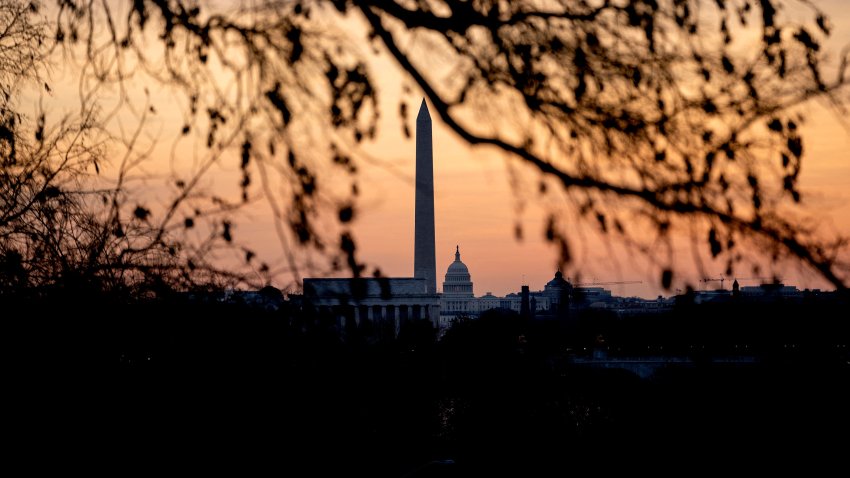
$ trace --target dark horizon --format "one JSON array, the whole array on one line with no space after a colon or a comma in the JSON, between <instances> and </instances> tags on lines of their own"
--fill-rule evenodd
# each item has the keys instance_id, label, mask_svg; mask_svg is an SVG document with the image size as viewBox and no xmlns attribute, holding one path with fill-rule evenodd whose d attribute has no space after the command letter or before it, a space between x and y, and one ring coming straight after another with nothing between
<instances>
[{"instance_id":1,"label":"dark horizon","mask_svg":"<svg viewBox=\"0 0 850 478\"><path fill-rule=\"evenodd\" d=\"M342 326L331 317L267 291L260 301L222 300L218 293L122 304L78 295L48 302L3 300L5 349L12 360L16 431L34 441L45 427L59 427L53 441L60 453L86 462L93 450L126 459L123 469L152 466L172 455L178 462L213 451L234 456L257 455L258 464L293 474L367 473L373 476L408 476L425 466L429 476L467 476L505 468L536 475L623 464L641 469L649 464L629 461L652 453L654 466L677 468L687 459L770 467L759 450L792 450L801 461L810 449L831 464L841 462L847 434L831 433L849 426L850 326L844 318L848 299L821 303L681 304L671 313L620 318L591 308L570 308L555 316L524 317L510 310L492 309L477 319L458 320L439 338L429 320L406 320L397 334L378 319ZM715 449L725 443L729 454L717 455ZM73 440L77 428L87 438ZM217 462L204 459L199 470Z\"/></svg>"}]
</instances>

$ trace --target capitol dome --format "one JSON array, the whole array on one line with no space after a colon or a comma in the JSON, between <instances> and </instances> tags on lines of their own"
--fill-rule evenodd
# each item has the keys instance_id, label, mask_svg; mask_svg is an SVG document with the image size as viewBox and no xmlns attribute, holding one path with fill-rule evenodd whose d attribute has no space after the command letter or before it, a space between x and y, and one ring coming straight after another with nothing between
<instances>
[{"instance_id":1,"label":"capitol dome","mask_svg":"<svg viewBox=\"0 0 850 478\"><path fill-rule=\"evenodd\" d=\"M466 280L470 280L469 272L467 267L464 263L459 260L459 251L456 255L456 260L448 266L447 274L453 274L451 275L460 274L466 276Z\"/></svg>"},{"instance_id":2,"label":"capitol dome","mask_svg":"<svg viewBox=\"0 0 850 478\"><path fill-rule=\"evenodd\" d=\"M555 273L555 277L546 284L544 288L558 288L558 289L567 287L571 286L569 282L563 278L563 273L559 270Z\"/></svg>"},{"instance_id":3,"label":"capitol dome","mask_svg":"<svg viewBox=\"0 0 850 478\"><path fill-rule=\"evenodd\" d=\"M557 306L559 303L568 301L572 293L573 286L568 280L564 279L562 272L558 270L553 279L548 282L544 287L544 295L549 298L550 304Z\"/></svg>"},{"instance_id":4,"label":"capitol dome","mask_svg":"<svg viewBox=\"0 0 850 478\"><path fill-rule=\"evenodd\" d=\"M456 297L474 297L473 292L473 285L471 280L471 276L467 266L460 260L459 246L456 248L455 259L448 267L443 286L443 294Z\"/></svg>"}]
</instances>

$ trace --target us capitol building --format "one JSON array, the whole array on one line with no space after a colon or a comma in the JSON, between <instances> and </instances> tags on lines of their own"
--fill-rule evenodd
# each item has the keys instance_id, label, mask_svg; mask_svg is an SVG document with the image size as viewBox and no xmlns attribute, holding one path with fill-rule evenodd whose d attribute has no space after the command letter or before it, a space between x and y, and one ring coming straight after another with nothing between
<instances>
[{"instance_id":1,"label":"us capitol building","mask_svg":"<svg viewBox=\"0 0 850 478\"><path fill-rule=\"evenodd\" d=\"M519 313L522 309L522 293L513 293L503 297L498 297L489 292L480 297L475 297L471 275L467 266L461 260L461 254L457 245L454 260L448 267L443 284L443 291L440 297L440 319L441 325L446 326L454 319L460 317L475 317L488 310L499 308L512 310ZM542 291L529 292L529 309L536 312L555 312L560 305L563 297L568 295L572 287L559 270L551 281L547 283Z\"/></svg>"}]
</instances>

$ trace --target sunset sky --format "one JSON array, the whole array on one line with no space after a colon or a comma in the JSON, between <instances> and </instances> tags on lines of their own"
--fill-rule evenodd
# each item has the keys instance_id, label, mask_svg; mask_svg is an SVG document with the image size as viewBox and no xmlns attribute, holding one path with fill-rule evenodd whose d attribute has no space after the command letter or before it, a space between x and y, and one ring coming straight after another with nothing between
<instances>
[{"instance_id":1,"label":"sunset sky","mask_svg":"<svg viewBox=\"0 0 850 478\"><path fill-rule=\"evenodd\" d=\"M521 215L516 212L517 202L510 188L505 155L489 148L469 148L434 117L434 138L437 268L439 289L447 266L453 261L455 245L460 245L463 260L470 269L476 296L490 291L498 295L517 291L524 282L533 290L540 289L554 275L558 253L543 238L543 214L539 205L531 203ZM386 273L396 276L411 275L413 252L413 206L414 192L412 180L401 180L379 168L364 168L367 187L356 229L365 261L380 265ZM835 230L850 234L850 135L832 112L814 104L804 110L809 120L805 127L807 155L801 181L806 200ZM644 283L610 287L617 294L653 297L659 294L670 295L659 286L657 269L639 260L631 262L626 256L612 262L608 248L589 232L588 239L577 244L582 281L640 281ZM395 110L402 88L389 63L377 63L386 72L381 85L384 108L379 140L367 148L374 156L408 178L413 177L415 145L413 140L404 140ZM835 0L818 3L830 16L835 31L826 47L836 58L842 47L850 43L850 3ZM795 267L783 267L774 271L787 282L803 287L826 286L816 278ZM674 282L674 287L682 287L687 280L695 287L703 286L688 252L682 251L681 270L690 275ZM513 226L518 217L524 227L524 241L518 242L514 237ZM415 129L414 120L419 101L414 98L409 101L411 132ZM718 278L725 268L721 263L706 272ZM717 288L718 282L708 282L706 287ZM741 272L738 277L750 277L749 272Z\"/></svg>"},{"instance_id":2,"label":"sunset sky","mask_svg":"<svg viewBox=\"0 0 850 478\"><path fill-rule=\"evenodd\" d=\"M557 266L557 252L543 239L543 207L532 202L519 212L519 202L511 188L506 164L518 164L502 153L486 147L470 148L433 116L434 165L438 290L457 244L471 273L476 297L488 292L498 295L518 291L523 283L537 291L553 276ZM379 266L386 276L413 276L413 237L415 141L404 137L397 109L402 97L408 106L408 126L412 132L421 94L402 95L404 85L413 86L386 57L372 58L369 65L375 75L382 111L377 140L365 144L364 153L372 159L360 162L361 199L354 229L362 262ZM809 105L804 111L809 119L804 128L806 152L801 182L805 202L820 215L832 230L850 235L850 165L846 152L850 149L850 133L834 114L817 105ZM582 282L639 281L643 284L610 287L616 294L649 297L671 293L661 290L657 267L610 251L604 239L578 227L575 232L576 261L571 272L580 271ZM260 201L236 222L236 234L271 264L281 263L281 248L273 227L268 205ZM151 95L158 112L150 136L160 142L155 151L159 165L147 169L168 168L167 154L184 118L171 92L154 90ZM850 3L840 0L816 2L829 14L834 32L825 48L837 57L842 47L850 43ZM69 109L78 103L76 76L71 67L54 71L55 92L51 100ZM224 160L208 179L208 188L232 191L238 162ZM698 287L701 275L696 271L688 251L680 251L682 258L673 288L683 288L686 282ZM803 287L820 287L825 284L798 269L781 267L775 270L785 281ZM709 263L707 274L718 278L724 266ZM523 225L524 239L517 242L513 230L517 221ZM520 176L533 181L537 176L519 167ZM283 287L291 278L279 277L274 284ZM149 196L157 196L153 185Z\"/></svg>"}]
</instances>

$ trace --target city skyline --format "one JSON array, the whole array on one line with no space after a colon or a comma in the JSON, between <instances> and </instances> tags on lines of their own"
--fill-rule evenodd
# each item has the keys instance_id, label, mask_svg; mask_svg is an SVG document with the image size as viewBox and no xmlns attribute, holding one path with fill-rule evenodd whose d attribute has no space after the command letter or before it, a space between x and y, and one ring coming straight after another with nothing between
<instances>
[{"instance_id":1,"label":"city skyline","mask_svg":"<svg viewBox=\"0 0 850 478\"><path fill-rule=\"evenodd\" d=\"M493 147L467 145L436 116L432 119L434 128L435 242L437 272L451 264L455 244L461 244L465 259L478 278L476 288L479 293L490 291L499 296L516 290L524 281L532 286L544 284L558 268L558 248L544 238L547 210L556 200L537 198L538 174ZM381 91L376 138L366 138L360 146L358 179L360 194L352 225L360 260L390 276L409 276L413 239L414 141L402 133L416 129L413 114L403 118L396 114L401 103L414 112L423 94L400 74L398 67L384 54L367 58L369 70L378 72L376 88ZM593 231L593 221L577 222L570 231L574 257L565 272L582 280L617 281L639 280L644 283L619 289L622 294L651 298L689 285L698 286L700 278L726 273L724 264L711 261L708 249L697 251L705 267L698 269L686 237L675 246L676 271L669 291L660 286L661 265L629 256L616 241L603 238ZM817 105L804 108L809 120L800 126L805 133L807 162L799 179L805 203L828 221L827 228L846 235L850 232L850 196L845 190L850 167L843 157L850 144L844 128L831 112ZM183 166L173 164L171 156L186 112L177 92L168 87L149 91L144 83L128 81L127 90L140 97L147 90L157 113L149 119L151 131L162 131L153 140L151 160L144 173L157 178ZM268 204L251 203L233 224L234 236L276 270L286 266L286 259ZM44 96L46 106L58 104L64 112L78 106L78 72L73 65L61 65L51 76L51 93L30 90L24 105L36 107ZM205 188L234 201L240 196L237 148L226 152L204 180ZM832 0L821 5L830 18L834 33L823 47L835 56L850 39L850 6ZM742 268L734 272L741 277L778 275L804 287L825 287L823 280L790 264L766 264L758 274ZM163 209L168 204L159 197L166 186L149 181L141 196ZM271 283L284 289L290 286L294 275L281 273ZM191 145L184 142L176 146L180 157L192 157ZM364 27L361 21L350 19L344 27L357 31ZM435 65L435 74L448 78L452 75L445 66ZM104 96L105 109L112 106L110 94ZM515 227L521 224L522 240L518 242ZM226 260L240 262L241 252ZM344 190L342 182L333 189Z\"/></svg>"},{"instance_id":2,"label":"city skyline","mask_svg":"<svg viewBox=\"0 0 850 478\"><path fill-rule=\"evenodd\" d=\"M0 0L0 303L9 385L12 454L33 469L107 469L113 474L168 469L268 469L285 475L394 477L555 476L631 468L696 470L706 464L727 470L845 466L850 415L850 116L850 3L846 0L443 0L320 1L120 0Z\"/></svg>"}]
</instances>

